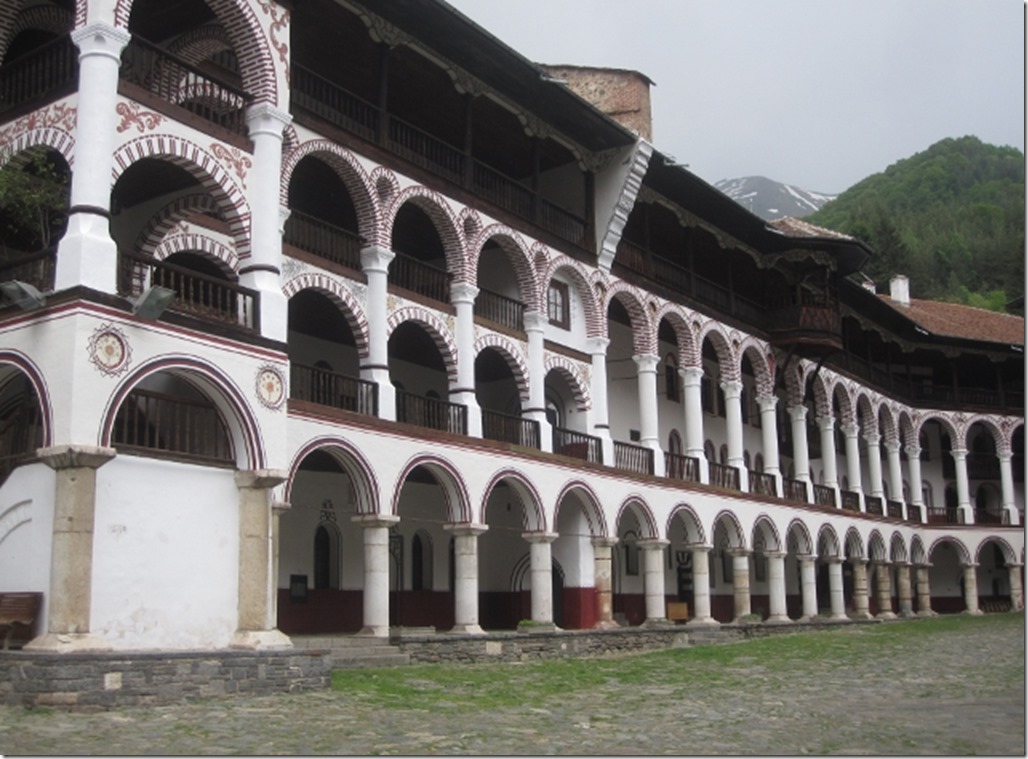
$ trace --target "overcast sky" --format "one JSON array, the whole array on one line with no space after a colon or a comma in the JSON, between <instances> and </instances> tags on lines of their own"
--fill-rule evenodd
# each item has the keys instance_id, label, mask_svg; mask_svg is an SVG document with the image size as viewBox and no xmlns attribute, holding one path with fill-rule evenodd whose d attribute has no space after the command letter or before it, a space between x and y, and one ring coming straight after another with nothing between
<instances>
[{"instance_id":1,"label":"overcast sky","mask_svg":"<svg viewBox=\"0 0 1028 759\"><path fill-rule=\"evenodd\" d=\"M974 135L988 143L1025 148L1025 6L1015 0L447 0L460 11L530 60L540 63L604 66L641 71L655 82L652 92L654 145L709 182L759 174L809 190L835 194L944 138Z\"/></svg>"}]
</instances>

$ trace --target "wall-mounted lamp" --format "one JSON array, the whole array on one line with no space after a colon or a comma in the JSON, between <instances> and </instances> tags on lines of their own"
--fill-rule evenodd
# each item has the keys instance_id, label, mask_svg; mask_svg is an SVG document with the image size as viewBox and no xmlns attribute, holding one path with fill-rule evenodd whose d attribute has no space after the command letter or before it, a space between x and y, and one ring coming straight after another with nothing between
<instances>
[{"instance_id":1,"label":"wall-mounted lamp","mask_svg":"<svg viewBox=\"0 0 1028 759\"><path fill-rule=\"evenodd\" d=\"M166 309L177 294L174 290L160 286L150 286L140 296L133 301L133 313L141 318L156 320Z\"/></svg>"},{"instance_id":2,"label":"wall-mounted lamp","mask_svg":"<svg viewBox=\"0 0 1028 759\"><path fill-rule=\"evenodd\" d=\"M21 309L27 311L41 308L45 303L45 297L33 285L16 280L0 282L0 290L7 299L11 301Z\"/></svg>"}]
</instances>

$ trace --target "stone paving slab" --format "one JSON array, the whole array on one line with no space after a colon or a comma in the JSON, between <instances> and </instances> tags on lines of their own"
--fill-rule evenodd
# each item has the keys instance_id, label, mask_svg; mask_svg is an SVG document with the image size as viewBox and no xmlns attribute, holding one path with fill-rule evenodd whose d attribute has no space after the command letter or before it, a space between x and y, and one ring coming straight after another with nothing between
<instances>
[{"instance_id":1,"label":"stone paving slab","mask_svg":"<svg viewBox=\"0 0 1028 759\"><path fill-rule=\"evenodd\" d=\"M865 662L840 666L829 657L810 656L784 669L754 656L740 655L724 668L724 677L706 678L698 688L689 683L688 666L671 680L606 688L572 690L549 700L500 709L452 708L448 694L427 691L424 706L392 708L356 692L323 691L271 696L249 696L149 708L133 707L94 713L0 707L0 754L201 754L332 754L343 755L592 754L611 755L710 754L759 755L978 754L1023 756L1025 752L1024 617L1018 614L1008 625L970 625L869 651ZM517 664L493 665L499 678L512 671Z\"/></svg>"}]
</instances>

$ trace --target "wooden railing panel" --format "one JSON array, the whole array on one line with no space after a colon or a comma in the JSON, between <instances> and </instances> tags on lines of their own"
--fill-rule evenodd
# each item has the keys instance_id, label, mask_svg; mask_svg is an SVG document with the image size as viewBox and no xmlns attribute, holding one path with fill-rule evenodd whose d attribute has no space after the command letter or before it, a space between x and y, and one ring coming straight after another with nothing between
<instances>
[{"instance_id":1,"label":"wooden railing panel","mask_svg":"<svg viewBox=\"0 0 1028 759\"><path fill-rule=\"evenodd\" d=\"M401 252L397 252L389 267L388 278L390 283L437 301L446 303L450 303L450 287L451 275L447 272L425 263Z\"/></svg>"},{"instance_id":2,"label":"wooden railing panel","mask_svg":"<svg viewBox=\"0 0 1028 759\"><path fill-rule=\"evenodd\" d=\"M56 98L75 89L78 66L78 52L69 35L64 35L0 67L0 114L26 109L30 105L43 102L46 98Z\"/></svg>"},{"instance_id":3,"label":"wooden railing panel","mask_svg":"<svg viewBox=\"0 0 1028 759\"><path fill-rule=\"evenodd\" d=\"M829 507L833 508L837 508L835 489L828 486L813 483L814 501L817 505Z\"/></svg>"},{"instance_id":4,"label":"wooden railing panel","mask_svg":"<svg viewBox=\"0 0 1028 759\"><path fill-rule=\"evenodd\" d=\"M852 491L843 490L841 491L842 509L855 512L860 512L860 494Z\"/></svg>"},{"instance_id":5,"label":"wooden railing panel","mask_svg":"<svg viewBox=\"0 0 1028 759\"><path fill-rule=\"evenodd\" d=\"M709 462L708 467L710 475L710 483L712 486L736 490L740 489L739 471L737 467L721 464L714 462Z\"/></svg>"},{"instance_id":6,"label":"wooden railing panel","mask_svg":"<svg viewBox=\"0 0 1028 759\"><path fill-rule=\"evenodd\" d=\"M482 418L483 438L499 441L536 449L540 448L540 423L534 420L490 410L481 408Z\"/></svg>"},{"instance_id":7,"label":"wooden railing panel","mask_svg":"<svg viewBox=\"0 0 1028 759\"><path fill-rule=\"evenodd\" d=\"M557 427L552 427L553 452L559 454L594 463L603 463L602 444L599 438L575 431Z\"/></svg>"},{"instance_id":8,"label":"wooden railing panel","mask_svg":"<svg viewBox=\"0 0 1028 759\"><path fill-rule=\"evenodd\" d=\"M784 497L789 500L806 503L808 498L807 489L807 483L802 480L787 478L783 478L783 483Z\"/></svg>"},{"instance_id":9,"label":"wooden railing panel","mask_svg":"<svg viewBox=\"0 0 1028 759\"><path fill-rule=\"evenodd\" d=\"M363 238L356 233L343 229L325 221L293 209L285 224L283 242L316 255L329 261L357 271L362 270L360 254Z\"/></svg>"},{"instance_id":10,"label":"wooden railing panel","mask_svg":"<svg viewBox=\"0 0 1028 759\"><path fill-rule=\"evenodd\" d=\"M752 470L749 472L750 492L752 493L772 497L778 497L775 479L773 475Z\"/></svg>"},{"instance_id":11,"label":"wooden railing panel","mask_svg":"<svg viewBox=\"0 0 1028 759\"><path fill-rule=\"evenodd\" d=\"M614 441L614 447L615 467L622 470L645 474L654 474L654 451L649 448L618 441Z\"/></svg>"},{"instance_id":12,"label":"wooden railing panel","mask_svg":"<svg viewBox=\"0 0 1028 759\"><path fill-rule=\"evenodd\" d=\"M375 383L314 367L293 363L290 368L291 378L289 390L290 398L319 404L372 416L378 416L378 388Z\"/></svg>"},{"instance_id":13,"label":"wooden railing panel","mask_svg":"<svg viewBox=\"0 0 1028 759\"><path fill-rule=\"evenodd\" d=\"M467 435L467 406L438 399L428 398L400 390L396 390L397 421L459 435Z\"/></svg>"},{"instance_id":14,"label":"wooden railing panel","mask_svg":"<svg viewBox=\"0 0 1028 759\"><path fill-rule=\"evenodd\" d=\"M127 395L117 413L112 432L112 442L115 448L157 451L216 463L230 463L234 461L231 445L223 423L217 410L207 402L174 396L138 388Z\"/></svg>"},{"instance_id":15,"label":"wooden railing panel","mask_svg":"<svg viewBox=\"0 0 1028 759\"><path fill-rule=\"evenodd\" d=\"M514 330L524 331L524 304L517 300L481 288L475 300L474 311L476 316L492 321Z\"/></svg>"},{"instance_id":16,"label":"wooden railing panel","mask_svg":"<svg viewBox=\"0 0 1028 759\"><path fill-rule=\"evenodd\" d=\"M699 471L699 462L698 458L670 452L665 452L665 468L667 478L690 482L700 482Z\"/></svg>"}]
</instances>

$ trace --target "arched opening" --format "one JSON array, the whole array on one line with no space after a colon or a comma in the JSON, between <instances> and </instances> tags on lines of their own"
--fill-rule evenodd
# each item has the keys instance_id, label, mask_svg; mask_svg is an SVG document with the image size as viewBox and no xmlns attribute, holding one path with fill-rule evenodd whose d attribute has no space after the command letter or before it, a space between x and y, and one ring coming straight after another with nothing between
<instances>
[{"instance_id":1,"label":"arched opening","mask_svg":"<svg viewBox=\"0 0 1028 759\"><path fill-rule=\"evenodd\" d=\"M486 347L477 354L475 361L475 381L476 399L482 413L482 433L484 438L538 449L540 445L540 425L536 421L522 418L522 394L507 356L496 348Z\"/></svg>"},{"instance_id":2,"label":"arched opening","mask_svg":"<svg viewBox=\"0 0 1028 759\"><path fill-rule=\"evenodd\" d=\"M964 581L964 564L966 560L963 553L952 540L942 540L932 547L928 558L930 565L928 569L931 599L931 609L941 614L958 613L966 609Z\"/></svg>"},{"instance_id":3,"label":"arched opening","mask_svg":"<svg viewBox=\"0 0 1028 759\"><path fill-rule=\"evenodd\" d=\"M408 202L401 207L396 215L392 233L392 249L396 255L389 267L388 278L389 284L446 304L450 303L450 283L452 276L448 273L445 251L442 239L432 219L427 212L413 202Z\"/></svg>"},{"instance_id":4,"label":"arched opening","mask_svg":"<svg viewBox=\"0 0 1028 759\"><path fill-rule=\"evenodd\" d=\"M34 458L36 449L43 445L43 416L39 398L34 385L24 373L14 370L5 370L0 375L0 486L4 483L14 469Z\"/></svg>"},{"instance_id":5,"label":"arched opening","mask_svg":"<svg viewBox=\"0 0 1028 759\"><path fill-rule=\"evenodd\" d=\"M422 324L410 321L398 325L389 337L388 346L390 378L396 389L396 411L397 421L460 435L467 434L467 409L464 405L451 403L444 399L449 397L449 382L446 365L437 343Z\"/></svg>"},{"instance_id":6,"label":"arched opening","mask_svg":"<svg viewBox=\"0 0 1028 759\"><path fill-rule=\"evenodd\" d=\"M290 213L284 227L283 244L293 249L285 252L304 259L304 251L316 257L312 262L323 267L327 262L345 267L352 272L361 271L360 252L363 240L359 233L357 214L350 194L336 170L315 155L308 155L298 162L291 176L288 197Z\"/></svg>"},{"instance_id":7,"label":"arched opening","mask_svg":"<svg viewBox=\"0 0 1028 759\"><path fill-rule=\"evenodd\" d=\"M54 150L36 146L13 155L0 169L0 259L4 280L16 279L32 285L42 292L53 289L54 250L66 227L70 178L70 169L62 154Z\"/></svg>"},{"instance_id":8,"label":"arched opening","mask_svg":"<svg viewBox=\"0 0 1028 759\"><path fill-rule=\"evenodd\" d=\"M519 280L512 259L517 254L507 249L513 247L513 243L502 238L492 238L483 248L478 258L476 281L479 291L474 303L474 312L476 319L482 319L513 330L524 331L524 308L525 295L520 291Z\"/></svg>"}]
</instances>

